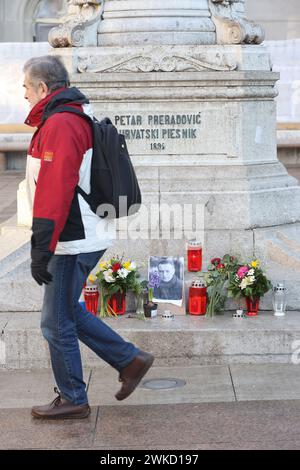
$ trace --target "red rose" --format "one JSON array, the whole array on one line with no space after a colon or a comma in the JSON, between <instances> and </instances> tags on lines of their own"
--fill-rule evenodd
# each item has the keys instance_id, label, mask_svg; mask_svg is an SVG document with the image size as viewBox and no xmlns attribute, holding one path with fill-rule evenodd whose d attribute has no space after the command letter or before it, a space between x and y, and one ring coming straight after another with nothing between
<instances>
[{"instance_id":1,"label":"red rose","mask_svg":"<svg viewBox=\"0 0 300 470\"><path fill-rule=\"evenodd\" d=\"M117 272L122 267L120 263L114 263L116 264L112 265L112 268L113 272Z\"/></svg>"},{"instance_id":2,"label":"red rose","mask_svg":"<svg viewBox=\"0 0 300 470\"><path fill-rule=\"evenodd\" d=\"M221 258L214 258L211 260L211 264L216 265L220 264L221 260Z\"/></svg>"},{"instance_id":3,"label":"red rose","mask_svg":"<svg viewBox=\"0 0 300 470\"><path fill-rule=\"evenodd\" d=\"M225 268L225 265L221 263L220 263L216 266L218 270L219 269Z\"/></svg>"}]
</instances>

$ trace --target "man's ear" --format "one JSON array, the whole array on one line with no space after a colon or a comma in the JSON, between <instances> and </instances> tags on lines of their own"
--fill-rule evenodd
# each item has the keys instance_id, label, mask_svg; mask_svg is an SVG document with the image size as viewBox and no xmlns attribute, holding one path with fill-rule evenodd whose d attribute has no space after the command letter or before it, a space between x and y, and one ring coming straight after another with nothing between
<instances>
[{"instance_id":1,"label":"man's ear","mask_svg":"<svg viewBox=\"0 0 300 470\"><path fill-rule=\"evenodd\" d=\"M40 88L41 97L42 99L46 97L50 92L48 87L46 83L44 82L40 82L39 86Z\"/></svg>"}]
</instances>

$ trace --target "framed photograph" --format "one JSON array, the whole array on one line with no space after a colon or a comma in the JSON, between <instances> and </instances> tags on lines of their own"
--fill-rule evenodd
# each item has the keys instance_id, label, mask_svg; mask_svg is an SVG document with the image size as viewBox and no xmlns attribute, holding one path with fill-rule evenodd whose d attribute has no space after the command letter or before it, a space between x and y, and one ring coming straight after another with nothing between
<instances>
[{"instance_id":1,"label":"framed photograph","mask_svg":"<svg viewBox=\"0 0 300 470\"><path fill-rule=\"evenodd\" d=\"M156 281L153 290L153 301L159 303L169 303L178 306L182 306L184 294L184 257L165 257L152 256L149 258L148 275L149 282L154 272Z\"/></svg>"}]
</instances>

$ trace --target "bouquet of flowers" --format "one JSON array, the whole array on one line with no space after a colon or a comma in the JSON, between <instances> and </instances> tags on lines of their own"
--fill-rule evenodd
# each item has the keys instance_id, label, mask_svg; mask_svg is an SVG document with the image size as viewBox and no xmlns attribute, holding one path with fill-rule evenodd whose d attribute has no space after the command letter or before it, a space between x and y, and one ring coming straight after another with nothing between
<instances>
[{"instance_id":1,"label":"bouquet of flowers","mask_svg":"<svg viewBox=\"0 0 300 470\"><path fill-rule=\"evenodd\" d=\"M232 273L235 272L238 265L237 260L234 256L227 254L220 258L213 258L208 266L208 271L204 277L207 288L208 302L206 312L206 316L211 316L224 310L225 303L227 296L227 288L229 284Z\"/></svg>"},{"instance_id":2,"label":"bouquet of flowers","mask_svg":"<svg viewBox=\"0 0 300 470\"><path fill-rule=\"evenodd\" d=\"M139 295L141 291L141 285L138 279L139 275L137 268L136 263L131 261L124 261L117 256L108 261L100 262L99 265L99 270L96 274L101 290L101 300L100 317L113 316L116 314L109 304L109 300L113 294L121 293L126 294L129 290L133 291L135 295Z\"/></svg>"},{"instance_id":3,"label":"bouquet of flowers","mask_svg":"<svg viewBox=\"0 0 300 470\"><path fill-rule=\"evenodd\" d=\"M230 278L230 282L228 288L228 296L235 298L244 297L248 297L252 299L260 299L265 293L269 291L272 286L271 282L267 278L260 267L259 260L254 260L247 264L239 265L234 273L231 273Z\"/></svg>"}]
</instances>

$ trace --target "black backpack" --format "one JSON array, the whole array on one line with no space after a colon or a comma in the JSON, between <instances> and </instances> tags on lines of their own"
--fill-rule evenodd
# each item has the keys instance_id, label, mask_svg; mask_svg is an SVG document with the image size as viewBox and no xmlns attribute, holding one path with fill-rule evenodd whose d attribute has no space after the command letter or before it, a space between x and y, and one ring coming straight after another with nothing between
<instances>
[{"instance_id":1,"label":"black backpack","mask_svg":"<svg viewBox=\"0 0 300 470\"><path fill-rule=\"evenodd\" d=\"M92 209L99 217L118 218L134 214L140 209L141 201L141 194L134 168L130 159L124 135L120 134L109 118L99 121L76 109L68 106L57 106L52 112L47 115L47 118L57 113L66 112L76 114L87 120L91 124L93 133L93 150L91 166L91 194L86 194L78 185L76 191L85 199Z\"/></svg>"}]
</instances>

